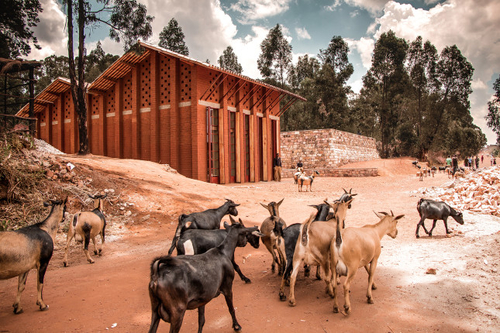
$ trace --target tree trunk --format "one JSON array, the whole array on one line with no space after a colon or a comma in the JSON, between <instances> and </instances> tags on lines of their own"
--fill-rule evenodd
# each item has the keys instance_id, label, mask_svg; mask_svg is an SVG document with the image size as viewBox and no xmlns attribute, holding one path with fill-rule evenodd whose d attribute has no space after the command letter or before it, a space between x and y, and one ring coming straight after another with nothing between
<instances>
[{"instance_id":1,"label":"tree trunk","mask_svg":"<svg viewBox=\"0 0 500 333\"><path fill-rule=\"evenodd\" d=\"M79 47L78 70L78 86L77 90L78 108L77 114L78 116L79 138L79 149L78 154L83 155L89 153L89 143L87 127L87 108L85 92L85 51L84 47L85 33L84 31L85 27L85 19L86 15L83 0L78 1L79 6L78 8L79 12L78 16L79 34Z\"/></svg>"}]
</instances>

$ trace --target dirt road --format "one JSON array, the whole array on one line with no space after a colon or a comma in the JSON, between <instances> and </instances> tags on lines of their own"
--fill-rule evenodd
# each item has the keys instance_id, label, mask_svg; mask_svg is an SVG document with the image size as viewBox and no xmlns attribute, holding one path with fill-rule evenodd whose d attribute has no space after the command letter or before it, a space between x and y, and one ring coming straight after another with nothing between
<instances>
[{"instance_id":1,"label":"dirt road","mask_svg":"<svg viewBox=\"0 0 500 333\"><path fill-rule=\"evenodd\" d=\"M57 236L56 249L45 278L44 299L50 306L50 311L40 312L36 304L35 271L31 272L22 299L24 314L14 315L12 310L18 279L0 281L0 332L144 332L148 330L151 313L147 288L149 280L149 265L153 258L167 253L179 214L219 207L227 197L239 203L239 215L247 225L260 225L268 213L259 203L285 199L279 211L287 224L303 222L314 209L307 205L321 203L326 198L333 200L343 193L342 188L358 193L347 215L346 224L351 227L374 223L378 220L373 211L392 211L396 214L406 214L399 224L399 233L396 239L385 237L382 241L383 249L375 277L379 288L373 292L375 304L366 304L367 273L359 269L351 291L352 315L332 314L332 300L324 291L324 283L300 272L296 287L297 306L292 308L278 298L280 278L270 271L271 257L265 248L237 248L235 257L243 272L253 281L245 285L236 275L234 283L236 314L244 332L477 332L498 332L500 325L500 287L498 275L500 246L500 219L482 215L465 213L466 225L460 226L451 219L449 224L454 231L453 237L445 237L444 225L439 221L433 237L414 238L417 219L416 203L424 194L424 187L440 186L450 181L444 173L419 181L415 176L409 159L374 161L363 166L380 168L382 176L370 178L316 178L312 192L298 192L291 179L283 179L282 183L268 182L225 185L214 185L192 180L166 170L164 166L144 161L128 161L96 157L91 159L65 155L64 159L77 165L76 170L91 168L94 186L113 190L119 201L109 202L116 214L108 217L110 225L103 255L92 265L86 263L80 243L72 245L67 269L62 264L65 236L61 233ZM230 316L222 296L207 304L205 332L232 332ZM181 332L194 332L197 328L197 311L188 311ZM158 332L167 332L170 324L161 322ZM428 268L436 268L436 275L426 274ZM343 303L343 292L339 289L341 307Z\"/></svg>"}]
</instances>

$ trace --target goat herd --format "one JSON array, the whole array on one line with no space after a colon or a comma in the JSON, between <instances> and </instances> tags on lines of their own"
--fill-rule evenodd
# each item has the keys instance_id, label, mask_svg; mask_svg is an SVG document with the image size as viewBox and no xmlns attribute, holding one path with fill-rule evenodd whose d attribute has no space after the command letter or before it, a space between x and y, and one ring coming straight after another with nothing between
<instances>
[{"instance_id":1,"label":"goat herd","mask_svg":"<svg viewBox=\"0 0 500 333\"><path fill-rule=\"evenodd\" d=\"M248 243L258 249L260 239L272 256L272 272L277 269L282 278L279 293L279 299L286 301L285 288L289 284L289 306L296 306L294 290L299 269L303 265L307 277L311 266L317 266L316 277L325 281L327 293L333 298L333 312L339 313L336 288L340 276L346 276L343 285L345 314L352 312L349 296L350 285L358 269L364 267L368 273L367 302L373 303L372 290L376 289L374 274L381 251L381 239L385 235L395 238L398 232L397 223L404 215L382 212L376 214L380 220L377 224L345 228L345 218L356 194L345 190L338 200L311 206L317 209L306 221L288 226L279 214L279 208L283 200L261 205L271 213L262 223L260 230L256 227L245 227L241 219L236 220L232 217L238 215L237 204L229 199L219 208L179 216L177 228L168 255L155 258L150 265L149 293L152 310L150 332L156 332L161 319L171 324L170 332L179 332L186 309L198 309L198 332L202 331L205 320L205 305L220 294L224 295L232 320L232 326L235 331L242 330L235 316L232 288L235 270L245 283L252 282L241 271L234 259L235 248L244 246ZM0 232L0 280L19 276L17 296L13 307L16 314L23 312L20 302L21 294L25 287L27 275L32 268L37 270L37 304L43 312L49 308L42 298L44 276L53 251L54 238L59 226L63 222L67 198L63 200L53 200L45 204L52 207L49 216L43 221L16 231ZM91 238L94 244L94 255L101 255L105 234L106 221L102 212L104 196L94 196L94 211L76 213L69 228L63 263L68 266L68 246L76 233L82 236L85 256L90 264L94 262L87 249ZM421 198L417 206L421 219L417 227L416 236L421 225L430 236L438 219L442 219L446 226L448 215L463 224L463 216L444 203ZM434 219L433 228L428 232L423 223L425 219ZM224 229L220 229L221 219L228 214L232 224L224 223ZM101 245L97 250L95 237L101 235ZM171 256L175 248L178 256Z\"/></svg>"}]
</instances>

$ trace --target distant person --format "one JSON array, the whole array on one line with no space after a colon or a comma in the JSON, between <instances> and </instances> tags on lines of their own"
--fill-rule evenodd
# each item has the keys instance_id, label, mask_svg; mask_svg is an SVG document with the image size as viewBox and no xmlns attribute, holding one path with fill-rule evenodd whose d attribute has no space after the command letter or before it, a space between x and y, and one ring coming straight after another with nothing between
<instances>
[{"instance_id":1,"label":"distant person","mask_svg":"<svg viewBox=\"0 0 500 333\"><path fill-rule=\"evenodd\" d=\"M480 168L479 167L480 160L478 156L477 155L475 161L476 165L476 169Z\"/></svg>"},{"instance_id":2,"label":"distant person","mask_svg":"<svg viewBox=\"0 0 500 333\"><path fill-rule=\"evenodd\" d=\"M484 156L483 154L481 157L481 164L483 164Z\"/></svg>"},{"instance_id":3,"label":"distant person","mask_svg":"<svg viewBox=\"0 0 500 333\"><path fill-rule=\"evenodd\" d=\"M446 167L451 168L452 161L451 156L448 156L446 160Z\"/></svg>"},{"instance_id":4,"label":"distant person","mask_svg":"<svg viewBox=\"0 0 500 333\"><path fill-rule=\"evenodd\" d=\"M496 165L496 157L494 157L493 160L493 165Z\"/></svg>"},{"instance_id":5,"label":"distant person","mask_svg":"<svg viewBox=\"0 0 500 333\"><path fill-rule=\"evenodd\" d=\"M473 167L473 161L472 156L468 158L468 165L471 170Z\"/></svg>"},{"instance_id":6,"label":"distant person","mask_svg":"<svg viewBox=\"0 0 500 333\"><path fill-rule=\"evenodd\" d=\"M454 176L458 168L458 159L456 155L454 155L452 159L452 164L453 174Z\"/></svg>"},{"instance_id":7,"label":"distant person","mask_svg":"<svg viewBox=\"0 0 500 333\"><path fill-rule=\"evenodd\" d=\"M297 164L297 170L302 171L303 171L303 164L300 158L299 161Z\"/></svg>"},{"instance_id":8,"label":"distant person","mask_svg":"<svg viewBox=\"0 0 500 333\"><path fill-rule=\"evenodd\" d=\"M282 163L279 153L276 153L276 156L273 161L274 173L274 180L280 182L281 182Z\"/></svg>"}]
</instances>

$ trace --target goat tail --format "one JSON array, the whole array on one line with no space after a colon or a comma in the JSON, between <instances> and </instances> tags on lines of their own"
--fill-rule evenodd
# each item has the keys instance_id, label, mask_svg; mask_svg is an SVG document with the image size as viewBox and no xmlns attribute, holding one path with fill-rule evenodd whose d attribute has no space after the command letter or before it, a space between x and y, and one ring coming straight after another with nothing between
<instances>
[{"instance_id":1,"label":"goat tail","mask_svg":"<svg viewBox=\"0 0 500 333\"><path fill-rule=\"evenodd\" d=\"M338 216L336 216L336 236L335 243L338 250L339 250L342 244L342 235L341 231L340 222Z\"/></svg>"},{"instance_id":2,"label":"goat tail","mask_svg":"<svg viewBox=\"0 0 500 333\"><path fill-rule=\"evenodd\" d=\"M76 226L78 222L78 219L80 215L80 213L76 213L73 218L73 222L72 223L73 227L77 227Z\"/></svg>"},{"instance_id":3,"label":"goat tail","mask_svg":"<svg viewBox=\"0 0 500 333\"><path fill-rule=\"evenodd\" d=\"M152 262L151 266L150 281L149 288L154 292L156 292L158 284L158 277L159 267L161 262L161 258L157 258Z\"/></svg>"},{"instance_id":4,"label":"goat tail","mask_svg":"<svg viewBox=\"0 0 500 333\"><path fill-rule=\"evenodd\" d=\"M314 221L315 217L316 214L312 212L309 218L304 224L302 230L301 242L303 246L307 246L308 242L308 234L311 223Z\"/></svg>"},{"instance_id":5,"label":"goat tail","mask_svg":"<svg viewBox=\"0 0 500 333\"><path fill-rule=\"evenodd\" d=\"M336 273L340 276L347 276L348 270L347 266L345 264L339 256L336 268Z\"/></svg>"}]
</instances>

